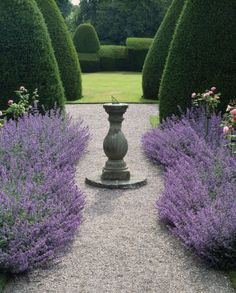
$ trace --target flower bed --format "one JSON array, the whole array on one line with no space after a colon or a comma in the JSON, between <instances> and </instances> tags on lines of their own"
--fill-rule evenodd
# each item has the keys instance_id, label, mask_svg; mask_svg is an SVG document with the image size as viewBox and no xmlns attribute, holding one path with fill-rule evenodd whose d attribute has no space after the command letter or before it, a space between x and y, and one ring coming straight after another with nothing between
<instances>
[{"instance_id":1,"label":"flower bed","mask_svg":"<svg viewBox=\"0 0 236 293\"><path fill-rule=\"evenodd\" d=\"M226 142L221 126L221 117L216 115L212 116L209 121L208 137L205 133L206 116L199 111L193 110L179 118L173 117L165 122L160 127L147 132L143 137L143 147L146 154L149 159L154 162L165 166L164 184L165 188L161 197L157 202L157 208L159 213L159 217L180 240L197 255L213 267L222 268L235 268L236 264L236 246L235 242L236 228L236 203L235 199L236 191L236 159L231 154L230 149L226 147Z\"/></svg>"},{"instance_id":2,"label":"flower bed","mask_svg":"<svg viewBox=\"0 0 236 293\"><path fill-rule=\"evenodd\" d=\"M81 212L84 206L85 201L83 193L75 186L75 164L80 159L86 148L89 136L88 129L81 124L74 125L69 117L62 117L56 114L50 116L32 115L19 119L17 123L12 120L4 124L0 131L0 184L1 188L0 195L0 268L2 272L18 273L26 271L42 264L56 256L59 249L63 248L73 237L76 230L80 225L82 218Z\"/></svg>"}]
</instances>

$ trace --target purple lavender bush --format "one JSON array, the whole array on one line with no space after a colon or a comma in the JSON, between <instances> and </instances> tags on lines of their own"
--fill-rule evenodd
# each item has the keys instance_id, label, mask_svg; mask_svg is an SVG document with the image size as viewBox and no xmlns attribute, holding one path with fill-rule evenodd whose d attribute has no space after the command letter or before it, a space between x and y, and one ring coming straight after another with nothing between
<instances>
[{"instance_id":1,"label":"purple lavender bush","mask_svg":"<svg viewBox=\"0 0 236 293\"><path fill-rule=\"evenodd\" d=\"M189 248L211 266L218 268L227 269L236 267L236 203L235 199L236 191L236 159L232 157L229 150L225 145L225 140L220 127L221 120L220 116L214 115L210 121L210 129L208 137L205 136L204 129L204 116L191 112L179 118L175 117L165 122L158 128L147 132L143 137L143 147L145 152L149 159L155 163L162 164L167 168L164 177L164 191L161 197L157 202L157 206L160 220L165 223L172 233L173 233Z\"/></svg>"},{"instance_id":2,"label":"purple lavender bush","mask_svg":"<svg viewBox=\"0 0 236 293\"><path fill-rule=\"evenodd\" d=\"M0 184L1 188L0 195L0 268L2 272L17 273L24 272L42 264L56 256L58 251L63 248L72 239L76 229L80 226L82 218L82 211L85 201L84 195L75 184L75 165L84 153L88 142L89 134L88 129L80 123L75 125L70 118L57 115L45 116L36 115L22 118L18 122L8 121L0 131Z\"/></svg>"},{"instance_id":3,"label":"purple lavender bush","mask_svg":"<svg viewBox=\"0 0 236 293\"><path fill-rule=\"evenodd\" d=\"M204 145L209 144L213 149L221 145L225 144L225 141L221 126L221 119L220 115L213 115L209 122L209 134L206 142L205 135L205 117L201 110L194 110L192 111L188 111L186 115L182 115L180 118L175 116L166 120L157 128L150 130L143 135L142 140L143 149L147 157L153 162L161 164L166 167L170 167L173 166L182 154L192 157L197 155L197 150L200 144Z\"/></svg>"}]
</instances>

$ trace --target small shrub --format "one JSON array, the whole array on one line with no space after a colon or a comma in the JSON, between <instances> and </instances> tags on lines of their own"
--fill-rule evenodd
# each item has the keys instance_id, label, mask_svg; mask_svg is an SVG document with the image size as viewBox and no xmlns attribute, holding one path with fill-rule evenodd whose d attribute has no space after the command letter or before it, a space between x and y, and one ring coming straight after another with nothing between
<instances>
[{"instance_id":1,"label":"small shrub","mask_svg":"<svg viewBox=\"0 0 236 293\"><path fill-rule=\"evenodd\" d=\"M98 52L100 48L100 44L97 33L95 29L92 25L88 23L84 23L84 24L79 25L74 34L74 36L73 38L76 49L78 53L96 53Z\"/></svg>"},{"instance_id":2,"label":"small shrub","mask_svg":"<svg viewBox=\"0 0 236 293\"><path fill-rule=\"evenodd\" d=\"M82 71L83 72L85 73L96 72L100 71L100 59L98 55L99 54L91 53L79 53L79 58Z\"/></svg>"},{"instance_id":3,"label":"small shrub","mask_svg":"<svg viewBox=\"0 0 236 293\"><path fill-rule=\"evenodd\" d=\"M127 70L128 66L128 61L127 50L125 46L107 45L103 45L100 50L99 53L101 66L101 70L106 71L122 71Z\"/></svg>"},{"instance_id":4,"label":"small shrub","mask_svg":"<svg viewBox=\"0 0 236 293\"><path fill-rule=\"evenodd\" d=\"M129 70L134 71L142 71L145 59L150 47L151 47L153 40L154 39L148 38L127 38L126 43L128 54L129 66Z\"/></svg>"},{"instance_id":5,"label":"small shrub","mask_svg":"<svg viewBox=\"0 0 236 293\"><path fill-rule=\"evenodd\" d=\"M14 103L13 99L8 101L8 106L9 106L5 113L7 118L7 120L13 119L17 121L20 117L22 117L27 114L34 113L37 109L37 113L38 111L37 107L39 95L38 94L37 90L36 88L32 94L32 95L28 92L29 91L23 87L25 86L20 86L19 90L15 91L18 99Z\"/></svg>"},{"instance_id":6,"label":"small shrub","mask_svg":"<svg viewBox=\"0 0 236 293\"><path fill-rule=\"evenodd\" d=\"M88 139L88 130L82 124L74 125L68 117L63 118L58 115L36 115L22 118L16 123L12 120L6 123L0 130L0 182L1 186L0 199L1 204L0 223L0 268L2 272L15 273L21 273L36 267L57 256L58 250L66 246L68 241L72 239L76 229L80 226L82 218L81 212L84 205L84 194L75 186L75 164L84 152Z\"/></svg>"}]
</instances>

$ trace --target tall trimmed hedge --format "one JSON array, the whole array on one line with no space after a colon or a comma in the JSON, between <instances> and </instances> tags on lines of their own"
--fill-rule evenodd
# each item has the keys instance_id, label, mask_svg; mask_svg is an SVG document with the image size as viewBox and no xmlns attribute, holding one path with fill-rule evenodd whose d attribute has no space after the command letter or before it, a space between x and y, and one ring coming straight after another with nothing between
<instances>
[{"instance_id":1,"label":"tall trimmed hedge","mask_svg":"<svg viewBox=\"0 0 236 293\"><path fill-rule=\"evenodd\" d=\"M0 0L0 65L0 106L2 109L7 107L7 101L14 97L14 91L22 85L31 90L38 88L40 97L40 102L47 108L53 107L56 102L61 108L64 104L64 91L60 77L57 63L45 22L41 13L35 2L31 0Z\"/></svg>"},{"instance_id":2,"label":"tall trimmed hedge","mask_svg":"<svg viewBox=\"0 0 236 293\"><path fill-rule=\"evenodd\" d=\"M160 100L160 115L162 120L174 113L178 113L178 104L183 110L190 105L190 96L193 91L199 92L203 91L211 86L215 86L222 92L221 105L221 110L224 110L229 100L236 97L236 31L236 1L228 1L227 6L223 0L217 0L213 1L209 0L187 0L175 31L174 38L170 47L169 53L163 75L159 94Z\"/></svg>"},{"instance_id":3,"label":"tall trimmed hedge","mask_svg":"<svg viewBox=\"0 0 236 293\"><path fill-rule=\"evenodd\" d=\"M134 71L142 71L145 59L151 46L153 42L153 38L127 38L126 43L128 54L129 70Z\"/></svg>"},{"instance_id":4,"label":"tall trimmed hedge","mask_svg":"<svg viewBox=\"0 0 236 293\"><path fill-rule=\"evenodd\" d=\"M98 52L100 48L100 44L97 33L95 29L92 25L88 23L84 23L84 24L79 25L74 34L74 36L73 38L76 49L78 53L96 53Z\"/></svg>"},{"instance_id":5,"label":"tall trimmed hedge","mask_svg":"<svg viewBox=\"0 0 236 293\"><path fill-rule=\"evenodd\" d=\"M177 21L183 8L185 0L174 0L168 10L166 14L164 19L161 24L154 39L153 44L149 51L144 64L143 71L142 81L143 93L144 98L149 99L158 99L158 93L162 75L167 56L168 56L169 47L173 36Z\"/></svg>"},{"instance_id":6,"label":"tall trimmed hedge","mask_svg":"<svg viewBox=\"0 0 236 293\"><path fill-rule=\"evenodd\" d=\"M100 51L99 51L101 70L104 71L123 71L127 70L128 66L128 62L127 49L125 46L111 45L102 45Z\"/></svg>"},{"instance_id":7,"label":"tall trimmed hedge","mask_svg":"<svg viewBox=\"0 0 236 293\"><path fill-rule=\"evenodd\" d=\"M65 95L68 100L76 100L82 97L82 93L81 74L79 61L78 56L71 37L66 25L63 17L61 13L54 0L36 0L37 3L42 12L45 19L52 42L59 68L65 91Z\"/></svg>"},{"instance_id":8,"label":"tall trimmed hedge","mask_svg":"<svg viewBox=\"0 0 236 293\"><path fill-rule=\"evenodd\" d=\"M100 59L98 54L96 53L78 53L81 66L82 72L85 73L99 72L100 70Z\"/></svg>"}]
</instances>

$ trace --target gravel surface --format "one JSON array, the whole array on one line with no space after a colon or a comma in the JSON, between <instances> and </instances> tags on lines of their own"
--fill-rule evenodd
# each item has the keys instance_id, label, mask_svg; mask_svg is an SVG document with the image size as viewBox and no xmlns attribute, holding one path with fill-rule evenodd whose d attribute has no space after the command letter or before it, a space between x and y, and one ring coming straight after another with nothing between
<instances>
[{"instance_id":1,"label":"gravel surface","mask_svg":"<svg viewBox=\"0 0 236 293\"><path fill-rule=\"evenodd\" d=\"M126 160L131 170L145 174L148 179L148 185L137 190L106 190L85 186L84 181L86 175L102 169L106 159L102 149L102 143L108 129L107 117L101 105L71 105L66 107L75 119L82 118L89 126L93 137L90 143L88 152L78 166L77 177L78 184L85 192L87 196L87 203L84 213L84 222L70 250L63 256L59 262L48 268L36 270L24 276L16 277L6 288L5 293L113 293L144 293L148 292L167 293L195 293L199 292L214 293L226 293L234 292L227 277L220 273L208 268L183 248L179 242L163 227L158 223L155 208L155 202L162 189L161 170L147 161L141 151L140 142L141 135L149 128L149 115L156 115L157 109L155 105L130 105L125 118L123 130L129 142L129 150Z\"/></svg>"}]
</instances>

